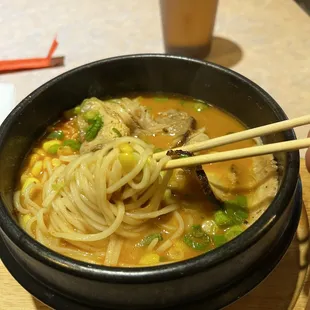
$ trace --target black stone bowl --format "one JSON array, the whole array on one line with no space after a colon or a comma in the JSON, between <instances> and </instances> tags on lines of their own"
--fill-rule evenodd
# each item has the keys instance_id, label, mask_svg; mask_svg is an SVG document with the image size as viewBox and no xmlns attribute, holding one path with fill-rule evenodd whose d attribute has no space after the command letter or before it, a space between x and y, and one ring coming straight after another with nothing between
<instances>
[{"instance_id":1,"label":"black stone bowl","mask_svg":"<svg viewBox=\"0 0 310 310\"><path fill-rule=\"evenodd\" d=\"M6 254L10 254L11 260L5 260L9 266L14 259L17 268L9 268L16 278L31 292L50 305L59 309L129 308L134 309L159 308L194 303L202 299L206 300L204 309L213 309L219 308L240 297L270 272L282 256L290 243L295 232L300 214L300 190L298 190L299 160L299 152L280 153L276 154L281 184L279 192L266 212L247 230L232 241L217 249L195 258L180 262L156 267L138 268L111 268L84 263L60 255L39 244L24 232L17 224L14 216L13 199L13 192L23 159L33 144L43 133L47 126L58 120L63 111L80 104L83 99L92 96L103 98L117 96L132 92L162 92L183 94L209 102L235 116L250 128L288 119L281 108L268 94L255 84L237 73L214 64L175 56L146 54L118 57L91 63L67 72L43 85L23 100L6 119L0 129L0 191L1 195L0 208L0 231ZM273 134L263 138L264 143L269 143L295 139L295 134L291 129L282 133ZM18 268L24 272L24 276L13 273ZM240 290L235 289L243 283L248 283ZM42 289L33 290L34 283ZM27 275L31 280L25 281Z\"/></svg>"}]
</instances>

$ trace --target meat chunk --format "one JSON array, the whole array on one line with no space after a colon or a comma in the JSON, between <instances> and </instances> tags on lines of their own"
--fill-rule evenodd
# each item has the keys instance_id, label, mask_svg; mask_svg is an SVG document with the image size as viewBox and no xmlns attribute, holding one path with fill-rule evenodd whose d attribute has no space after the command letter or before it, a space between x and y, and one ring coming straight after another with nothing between
<instances>
[{"instance_id":1,"label":"meat chunk","mask_svg":"<svg viewBox=\"0 0 310 310\"><path fill-rule=\"evenodd\" d=\"M195 176L196 179L200 185L203 192L206 196L208 200L216 204L219 204L220 202L216 197L210 187L207 175L206 174L201 165L198 165L193 168L187 167L189 168L178 169L188 175L190 174ZM185 151L179 150L174 151L170 149L167 153L167 155L172 157L173 159L175 158L179 158L183 156L189 156L187 157L193 156L193 153Z\"/></svg>"},{"instance_id":2,"label":"meat chunk","mask_svg":"<svg viewBox=\"0 0 310 310\"><path fill-rule=\"evenodd\" d=\"M162 126L162 132L168 135L175 137L173 147L181 146L185 143L191 132L193 130L196 128L196 120L185 112L174 110L172 109L165 112L160 113L159 117L156 118L156 122Z\"/></svg>"},{"instance_id":3,"label":"meat chunk","mask_svg":"<svg viewBox=\"0 0 310 310\"><path fill-rule=\"evenodd\" d=\"M175 110L171 110L161 113L158 118L154 119L146 107L139 104L138 100L125 98L102 101L96 98L91 98L83 101L81 105L81 112L78 118L78 125L82 142L81 153L85 153L99 149L106 143L118 137L119 135L124 136L133 135L131 136L150 135L163 133L175 137L174 143L171 147L183 145L186 140L194 128L196 123L194 118L190 117L187 113ZM89 111L97 112L101 117L104 124L93 141L85 141L85 133L89 125L83 116Z\"/></svg>"},{"instance_id":4,"label":"meat chunk","mask_svg":"<svg viewBox=\"0 0 310 310\"><path fill-rule=\"evenodd\" d=\"M186 139L184 145L188 145L191 144L205 141L209 139L208 135L205 132L205 128L202 128L195 131L192 131L188 137Z\"/></svg>"},{"instance_id":5,"label":"meat chunk","mask_svg":"<svg viewBox=\"0 0 310 310\"><path fill-rule=\"evenodd\" d=\"M128 126L123 122L116 110L117 105L112 103L108 103L102 104L102 102L96 98L91 98L84 101L81 106L81 112L77 119L79 129L82 141L83 141L80 151L82 154L99 149L105 144L119 136L127 136L130 134L130 130ZM86 131L89 125L85 119L83 115L89 111L96 112L100 115L102 119L104 124L100 130L95 138L91 141L84 140Z\"/></svg>"},{"instance_id":6,"label":"meat chunk","mask_svg":"<svg viewBox=\"0 0 310 310\"><path fill-rule=\"evenodd\" d=\"M148 135L160 132L164 129L164 125L159 123L152 117L147 108L141 105L137 99L123 98L119 100L119 107L122 109L119 113L124 122L130 127L132 135L138 135L142 133Z\"/></svg>"},{"instance_id":7,"label":"meat chunk","mask_svg":"<svg viewBox=\"0 0 310 310\"><path fill-rule=\"evenodd\" d=\"M249 209L255 211L250 213L252 217L251 222L257 219L260 214L268 207L276 195L279 185L277 171L277 165L272 155L265 155L251 158L251 165L248 174L248 182L240 182L238 167L231 165L230 169L221 173L211 172L213 173L207 173L208 179L212 190L217 199L224 201L230 200L236 192L243 192L247 197Z\"/></svg>"}]
</instances>

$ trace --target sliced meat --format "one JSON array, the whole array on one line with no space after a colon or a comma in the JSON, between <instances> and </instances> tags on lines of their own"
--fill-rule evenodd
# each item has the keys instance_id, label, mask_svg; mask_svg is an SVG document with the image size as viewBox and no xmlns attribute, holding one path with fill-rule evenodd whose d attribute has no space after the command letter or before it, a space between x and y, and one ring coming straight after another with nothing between
<instances>
[{"instance_id":1,"label":"sliced meat","mask_svg":"<svg viewBox=\"0 0 310 310\"><path fill-rule=\"evenodd\" d=\"M116 104L106 103L104 104L99 100L95 98L85 99L81 106L81 111L82 113L78 116L77 120L80 131L81 138L83 142L80 151L82 154L100 149L103 145L119 136L127 136L130 134L130 130L122 120L119 115L115 110ZM104 124L100 130L97 135L92 141L88 141L84 140L85 132L89 125L82 115L89 111L98 112L103 120Z\"/></svg>"},{"instance_id":2,"label":"sliced meat","mask_svg":"<svg viewBox=\"0 0 310 310\"><path fill-rule=\"evenodd\" d=\"M151 115L146 107L140 105L137 99L132 100L127 98L116 99L103 101L96 98L85 99L81 105L81 113L78 117L78 125L82 140L81 153L85 153L99 149L106 143L116 138L120 133L122 137L130 135L134 136L159 134L162 133L175 137L172 147L183 145L192 132L196 125L195 119L191 117L186 113L175 110L171 110L161 113L158 118L154 119ZM84 140L85 132L89 125L85 120L83 114L89 111L95 111L99 113L103 120L104 124L94 140L88 142Z\"/></svg>"},{"instance_id":3,"label":"sliced meat","mask_svg":"<svg viewBox=\"0 0 310 310\"><path fill-rule=\"evenodd\" d=\"M251 173L256 182L255 186L251 188L252 192L249 196L249 206L253 209L266 209L276 195L279 186L277 170L277 165L272 155L268 154L270 155L266 155L253 158L253 167Z\"/></svg>"},{"instance_id":4,"label":"sliced meat","mask_svg":"<svg viewBox=\"0 0 310 310\"><path fill-rule=\"evenodd\" d=\"M256 211L251 213L252 218L250 221L252 222L257 219L262 212L268 207L276 195L279 185L277 171L277 165L272 155L264 155L251 158L252 164L249 170L249 181L241 184L239 181L239 173L236 166L232 165L230 169L221 173L207 173L211 188L217 198L223 201L231 200L237 192L242 192L247 196L249 209Z\"/></svg>"},{"instance_id":5,"label":"sliced meat","mask_svg":"<svg viewBox=\"0 0 310 310\"><path fill-rule=\"evenodd\" d=\"M196 129L196 120L185 112L172 109L165 112L160 112L158 117L154 120L159 124L163 126L162 131L165 134L175 137L174 141L174 145L172 147L182 146L186 141L190 135L192 130Z\"/></svg>"},{"instance_id":6,"label":"sliced meat","mask_svg":"<svg viewBox=\"0 0 310 310\"><path fill-rule=\"evenodd\" d=\"M165 126L155 121L149 112L147 108L141 105L140 104L137 99L121 98L119 104L122 109L122 113L120 115L126 124L131 128L132 134L140 134L142 130L144 134L152 134L157 133L162 131ZM128 114L124 119L124 113Z\"/></svg>"},{"instance_id":7,"label":"sliced meat","mask_svg":"<svg viewBox=\"0 0 310 310\"><path fill-rule=\"evenodd\" d=\"M188 145L191 144L205 141L209 139L208 135L205 132L205 128L200 128L202 129L199 129L190 133L186 138L184 142L184 145Z\"/></svg>"},{"instance_id":8,"label":"sliced meat","mask_svg":"<svg viewBox=\"0 0 310 310\"><path fill-rule=\"evenodd\" d=\"M205 195L207 196L208 200L216 204L219 204L220 202L216 197L213 192L209 184L208 178L206 174L201 165L198 165L193 168L184 168L179 170L183 170L185 174L190 174L194 175L201 187ZM174 151L170 149L167 153L167 155L174 159L177 158L181 158L179 157L185 156L189 157L194 155L193 153L185 151L179 150Z\"/></svg>"}]
</instances>

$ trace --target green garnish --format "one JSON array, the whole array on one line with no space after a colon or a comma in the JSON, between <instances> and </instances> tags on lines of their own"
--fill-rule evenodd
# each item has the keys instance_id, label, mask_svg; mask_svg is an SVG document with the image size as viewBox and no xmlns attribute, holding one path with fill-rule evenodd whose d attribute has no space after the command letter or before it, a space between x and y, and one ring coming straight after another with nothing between
<instances>
[{"instance_id":1,"label":"green garnish","mask_svg":"<svg viewBox=\"0 0 310 310\"><path fill-rule=\"evenodd\" d=\"M184 236L183 240L185 244L195 250L202 251L203 251L207 250L210 244L210 238L207 233L205 233L202 229L200 225L193 225L190 232L184 235Z\"/></svg>"},{"instance_id":2,"label":"green garnish","mask_svg":"<svg viewBox=\"0 0 310 310\"><path fill-rule=\"evenodd\" d=\"M165 97L154 97L154 100L157 101L166 101L169 99Z\"/></svg>"},{"instance_id":3,"label":"green garnish","mask_svg":"<svg viewBox=\"0 0 310 310\"><path fill-rule=\"evenodd\" d=\"M63 143L63 146L69 146L72 150L77 151L80 149L81 145L82 144L78 141L71 139L67 139L69 140L65 140Z\"/></svg>"},{"instance_id":4,"label":"green garnish","mask_svg":"<svg viewBox=\"0 0 310 310\"><path fill-rule=\"evenodd\" d=\"M239 225L245 222L249 215L249 212L247 208L247 198L244 196L239 195L241 196L238 196L233 200L228 201L224 202L222 208L214 213L214 217L215 223L219 226L226 226Z\"/></svg>"},{"instance_id":5,"label":"green garnish","mask_svg":"<svg viewBox=\"0 0 310 310\"><path fill-rule=\"evenodd\" d=\"M181 153L179 156L180 158L184 158L191 157L187 154Z\"/></svg>"},{"instance_id":6,"label":"green garnish","mask_svg":"<svg viewBox=\"0 0 310 310\"><path fill-rule=\"evenodd\" d=\"M185 100L180 100L179 104L183 105L187 102Z\"/></svg>"},{"instance_id":7,"label":"green garnish","mask_svg":"<svg viewBox=\"0 0 310 310\"><path fill-rule=\"evenodd\" d=\"M58 131L54 131L50 133L47 137L47 139L53 139L62 140L64 138L64 134L62 130L56 130Z\"/></svg>"},{"instance_id":8,"label":"green garnish","mask_svg":"<svg viewBox=\"0 0 310 310\"><path fill-rule=\"evenodd\" d=\"M164 149L160 148L155 148L154 151L154 153L156 153L164 151Z\"/></svg>"},{"instance_id":9,"label":"green garnish","mask_svg":"<svg viewBox=\"0 0 310 310\"><path fill-rule=\"evenodd\" d=\"M151 234L147 236L138 243L138 246L142 246L141 247L149 245L154 239L158 239L158 241L162 241L163 239L162 235L160 234L162 233L155 233Z\"/></svg>"},{"instance_id":10,"label":"green garnish","mask_svg":"<svg viewBox=\"0 0 310 310\"><path fill-rule=\"evenodd\" d=\"M59 144L55 144L51 146L50 146L47 151L49 154L54 154L52 155L56 154L60 146Z\"/></svg>"},{"instance_id":11,"label":"green garnish","mask_svg":"<svg viewBox=\"0 0 310 310\"><path fill-rule=\"evenodd\" d=\"M198 112L202 112L204 110L208 107L207 104L203 103L195 103L194 105L194 109Z\"/></svg>"},{"instance_id":12,"label":"green garnish","mask_svg":"<svg viewBox=\"0 0 310 310\"><path fill-rule=\"evenodd\" d=\"M84 119L89 123L93 121L99 116L99 112L97 111L92 110L85 112L83 115Z\"/></svg>"},{"instance_id":13,"label":"green garnish","mask_svg":"<svg viewBox=\"0 0 310 310\"><path fill-rule=\"evenodd\" d=\"M214 219L215 223L219 226L229 226L233 224L233 222L229 216L222 210L217 210L214 215Z\"/></svg>"},{"instance_id":14,"label":"green garnish","mask_svg":"<svg viewBox=\"0 0 310 310\"><path fill-rule=\"evenodd\" d=\"M81 108L82 107L78 106L74 108L74 114L77 115L81 113Z\"/></svg>"},{"instance_id":15,"label":"green garnish","mask_svg":"<svg viewBox=\"0 0 310 310\"><path fill-rule=\"evenodd\" d=\"M248 218L249 214L247 207L247 198L244 196L239 195L241 196L237 196L234 200L224 202L224 208L228 217L232 220L233 224L237 225L241 224Z\"/></svg>"},{"instance_id":16,"label":"green garnish","mask_svg":"<svg viewBox=\"0 0 310 310\"><path fill-rule=\"evenodd\" d=\"M231 227L225 231L225 238L229 241L241 234L243 231L243 229L239 226L233 226Z\"/></svg>"},{"instance_id":17,"label":"green garnish","mask_svg":"<svg viewBox=\"0 0 310 310\"><path fill-rule=\"evenodd\" d=\"M232 200L225 202L225 203L237 205L241 207L246 208L247 206L247 197L242 195L237 195L239 196L236 196L234 200Z\"/></svg>"},{"instance_id":18,"label":"green garnish","mask_svg":"<svg viewBox=\"0 0 310 310\"><path fill-rule=\"evenodd\" d=\"M227 216L232 220L233 224L242 224L248 217L249 213L247 209L240 207L236 205L230 204L225 204L225 208Z\"/></svg>"},{"instance_id":19,"label":"green garnish","mask_svg":"<svg viewBox=\"0 0 310 310\"><path fill-rule=\"evenodd\" d=\"M118 129L116 128L112 128L112 130L118 137L122 137L122 135Z\"/></svg>"},{"instance_id":20,"label":"green garnish","mask_svg":"<svg viewBox=\"0 0 310 310\"><path fill-rule=\"evenodd\" d=\"M98 133L102 127L103 126L103 122L101 116L99 115L97 115L95 119L87 121L91 124L86 130L85 139L85 140L89 142L95 139Z\"/></svg>"},{"instance_id":21,"label":"green garnish","mask_svg":"<svg viewBox=\"0 0 310 310\"><path fill-rule=\"evenodd\" d=\"M227 241L226 237L223 235L214 235L213 238L213 240L215 247L218 247L226 243Z\"/></svg>"}]
</instances>

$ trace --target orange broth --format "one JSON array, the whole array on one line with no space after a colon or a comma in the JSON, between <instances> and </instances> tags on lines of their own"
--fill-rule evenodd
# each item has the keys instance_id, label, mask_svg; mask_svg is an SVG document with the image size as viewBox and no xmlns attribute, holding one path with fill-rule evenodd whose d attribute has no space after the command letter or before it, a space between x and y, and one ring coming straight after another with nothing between
<instances>
[{"instance_id":1,"label":"orange broth","mask_svg":"<svg viewBox=\"0 0 310 310\"><path fill-rule=\"evenodd\" d=\"M146 247L136 246L145 236L154 233L161 233L164 242L173 232L171 229L177 225L175 218L169 214L153 220L149 220L147 224L147 229L142 232L138 239L124 239L122 250L120 254L118 266L141 266L172 262L191 258L201 254L206 251L196 250L190 247L183 242L183 237L173 240L173 244L170 249L159 254L159 259L156 255L156 261L152 255L156 253L148 253ZM197 120L197 129L204 127L207 135L211 138L225 135L229 133L245 130L245 127L235 118L211 105L207 105L199 113L194 107L198 102L192 99L176 97L162 98L157 98L149 96L139 97L140 104L146 106L154 117L158 116L158 113L173 109L184 111ZM179 212L182 217L185 224L185 232L189 231L193 225L202 225L202 222L211 218L216 209L215 205L207 200L198 183L195 179L189 177L183 185L181 195L175 197L182 205ZM74 151L67 147L62 147L53 155L49 154L43 150L43 144L47 141L46 134L43 139L36 145L27 157L21 172L21 179L17 186L18 189L22 188L22 184L27 177L33 177L37 179L41 182L44 176L44 172L47 168L46 161L52 161L52 168L58 166L60 154L65 155L78 154L78 151ZM237 166L239 170L240 182L247 182L249 177L248 172L252 161L248 159L243 159L214 164L208 164L203 167L206 172L214 172L225 178L227 171L233 164ZM62 120L47 130L49 131L56 130L63 130L66 139L75 139L78 135L77 128L74 118L70 120ZM168 144L174 138L163 134L158 135L141 137L158 148L166 149ZM216 148L208 152L221 151L253 146L256 143L252 140L248 140ZM32 170L35 163L42 162L43 165L39 175L33 175ZM38 205L42 204L41 193L40 189L31 194ZM93 261L91 253L84 252L82 254L86 261ZM19 219L22 226L26 224L23 221L24 215L19 214ZM104 260L97 257L94 263L103 264ZM107 242L102 242L103 251L106 250ZM147 260L151 263L140 263L143 257ZM209 250L215 247L211 240ZM217 233L223 233L225 229L219 229ZM74 246L67 244L63 241L66 246L74 248Z\"/></svg>"}]
</instances>

